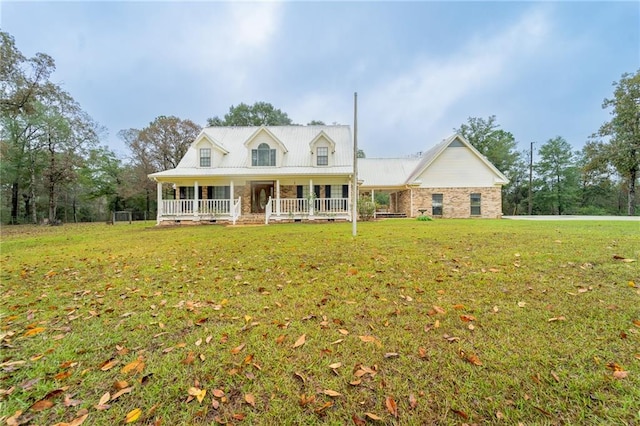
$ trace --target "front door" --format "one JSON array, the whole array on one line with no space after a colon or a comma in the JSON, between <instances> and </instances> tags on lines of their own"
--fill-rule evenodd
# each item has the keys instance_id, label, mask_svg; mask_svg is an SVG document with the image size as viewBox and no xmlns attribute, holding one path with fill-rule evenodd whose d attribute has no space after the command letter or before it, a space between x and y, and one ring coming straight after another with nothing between
<instances>
[{"instance_id":1,"label":"front door","mask_svg":"<svg viewBox=\"0 0 640 426\"><path fill-rule=\"evenodd\" d=\"M251 201L251 213L265 213L265 207L270 197L274 197L274 182L252 182Z\"/></svg>"}]
</instances>

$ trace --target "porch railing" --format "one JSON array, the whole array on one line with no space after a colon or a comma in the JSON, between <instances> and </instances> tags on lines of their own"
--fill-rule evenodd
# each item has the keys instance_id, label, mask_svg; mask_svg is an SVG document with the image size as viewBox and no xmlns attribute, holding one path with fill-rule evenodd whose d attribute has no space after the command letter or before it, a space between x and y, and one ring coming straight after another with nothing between
<instances>
[{"instance_id":1,"label":"porch railing","mask_svg":"<svg viewBox=\"0 0 640 426\"><path fill-rule=\"evenodd\" d=\"M198 213L204 216L209 215L214 216L214 217L219 215L226 216L230 214L231 206L231 200L227 199L209 199L205 200L199 200L199 208Z\"/></svg>"},{"instance_id":2,"label":"porch railing","mask_svg":"<svg viewBox=\"0 0 640 426\"><path fill-rule=\"evenodd\" d=\"M162 211L163 215L170 216L185 216L194 214L194 200L182 199L184 200L162 200Z\"/></svg>"}]
</instances>

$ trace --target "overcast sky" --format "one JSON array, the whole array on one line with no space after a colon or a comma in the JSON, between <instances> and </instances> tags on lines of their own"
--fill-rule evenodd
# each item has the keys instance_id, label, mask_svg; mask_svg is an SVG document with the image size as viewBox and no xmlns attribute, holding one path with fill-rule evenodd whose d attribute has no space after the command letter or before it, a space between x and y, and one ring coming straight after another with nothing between
<instances>
[{"instance_id":1,"label":"overcast sky","mask_svg":"<svg viewBox=\"0 0 640 426\"><path fill-rule=\"evenodd\" d=\"M312 120L353 125L353 92L358 92L358 140L368 157L398 157L425 150L452 133L468 117L496 116L502 128L513 133L523 150L533 141L540 144L559 134L578 150L610 115L600 107L604 98L612 96L612 82L640 68L640 2L259 2L32 2L0 1L1 30L11 33L22 53L29 57L40 51L52 55L58 68L52 78L74 97L91 116L109 131L103 142L123 157L128 153L116 133L125 128L142 128L159 115L174 115L204 125L208 117L225 115L231 105L266 101L286 112L295 123L305 124Z\"/></svg>"}]
</instances>

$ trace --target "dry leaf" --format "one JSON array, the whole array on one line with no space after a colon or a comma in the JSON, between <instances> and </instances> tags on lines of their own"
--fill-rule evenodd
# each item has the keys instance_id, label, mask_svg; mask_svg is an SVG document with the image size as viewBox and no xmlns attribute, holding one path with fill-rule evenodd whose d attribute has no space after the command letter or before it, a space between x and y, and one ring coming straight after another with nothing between
<instances>
[{"instance_id":1,"label":"dry leaf","mask_svg":"<svg viewBox=\"0 0 640 426\"><path fill-rule=\"evenodd\" d=\"M137 409L132 410L126 415L125 419L125 423L131 423L136 421L141 416L142 412L139 408L135 408Z\"/></svg>"},{"instance_id":2,"label":"dry leaf","mask_svg":"<svg viewBox=\"0 0 640 426\"><path fill-rule=\"evenodd\" d=\"M34 403L29 409L32 411L40 411L51 408L54 405L53 402L47 399L43 399Z\"/></svg>"},{"instance_id":3,"label":"dry leaf","mask_svg":"<svg viewBox=\"0 0 640 426\"><path fill-rule=\"evenodd\" d=\"M366 426L366 420L362 418L355 414L352 415L352 420L355 425L358 426Z\"/></svg>"},{"instance_id":4,"label":"dry leaf","mask_svg":"<svg viewBox=\"0 0 640 426\"><path fill-rule=\"evenodd\" d=\"M334 369L340 368L342 365L341 361L336 363L331 364L330 363L329 368Z\"/></svg>"},{"instance_id":5,"label":"dry leaf","mask_svg":"<svg viewBox=\"0 0 640 426\"><path fill-rule=\"evenodd\" d=\"M409 396L409 405L411 409L415 409L417 406L417 400L414 394L412 392Z\"/></svg>"},{"instance_id":6,"label":"dry leaf","mask_svg":"<svg viewBox=\"0 0 640 426\"><path fill-rule=\"evenodd\" d=\"M349 333L349 331L345 329L338 329L338 332L343 335L348 335Z\"/></svg>"},{"instance_id":7,"label":"dry leaf","mask_svg":"<svg viewBox=\"0 0 640 426\"><path fill-rule=\"evenodd\" d=\"M398 411L397 404L393 398L394 397L388 396L385 399L385 405L388 411L393 417L397 418L398 416Z\"/></svg>"},{"instance_id":8,"label":"dry leaf","mask_svg":"<svg viewBox=\"0 0 640 426\"><path fill-rule=\"evenodd\" d=\"M245 402L255 408L255 397L251 394L245 394L244 396Z\"/></svg>"},{"instance_id":9,"label":"dry leaf","mask_svg":"<svg viewBox=\"0 0 640 426\"><path fill-rule=\"evenodd\" d=\"M464 412L460 410L457 410L452 408L451 411L455 413L461 417L466 420L470 416Z\"/></svg>"},{"instance_id":10,"label":"dry leaf","mask_svg":"<svg viewBox=\"0 0 640 426\"><path fill-rule=\"evenodd\" d=\"M628 371L627 371L618 370L613 372L613 377L617 379L623 379L627 377L628 375Z\"/></svg>"},{"instance_id":11,"label":"dry leaf","mask_svg":"<svg viewBox=\"0 0 640 426\"><path fill-rule=\"evenodd\" d=\"M335 391L327 389L323 391L324 394L331 397L336 397L341 396L343 395Z\"/></svg>"},{"instance_id":12,"label":"dry leaf","mask_svg":"<svg viewBox=\"0 0 640 426\"><path fill-rule=\"evenodd\" d=\"M427 356L427 351L424 347L420 347L419 346L418 351L420 358L426 358Z\"/></svg>"},{"instance_id":13,"label":"dry leaf","mask_svg":"<svg viewBox=\"0 0 640 426\"><path fill-rule=\"evenodd\" d=\"M113 388L117 390L120 390L128 387L129 385L127 381L117 381L113 384Z\"/></svg>"},{"instance_id":14,"label":"dry leaf","mask_svg":"<svg viewBox=\"0 0 640 426\"><path fill-rule=\"evenodd\" d=\"M477 319L472 315L461 315L460 318L463 322L467 322L474 321Z\"/></svg>"},{"instance_id":15,"label":"dry leaf","mask_svg":"<svg viewBox=\"0 0 640 426\"><path fill-rule=\"evenodd\" d=\"M193 363L195 359L195 353L190 351L185 359L180 362L185 365L189 365Z\"/></svg>"},{"instance_id":16,"label":"dry leaf","mask_svg":"<svg viewBox=\"0 0 640 426\"><path fill-rule=\"evenodd\" d=\"M110 400L113 401L115 400L124 394L129 393L133 390L133 387L126 387L128 388L124 388L112 395Z\"/></svg>"},{"instance_id":17,"label":"dry leaf","mask_svg":"<svg viewBox=\"0 0 640 426\"><path fill-rule=\"evenodd\" d=\"M365 412L364 416L372 420L377 421L381 421L382 419L382 418L374 414L369 412Z\"/></svg>"},{"instance_id":18,"label":"dry leaf","mask_svg":"<svg viewBox=\"0 0 640 426\"><path fill-rule=\"evenodd\" d=\"M386 358L395 358L399 357L399 354L394 352L387 352L389 353L385 353L384 356Z\"/></svg>"},{"instance_id":19,"label":"dry leaf","mask_svg":"<svg viewBox=\"0 0 640 426\"><path fill-rule=\"evenodd\" d=\"M18 422L19 417L22 415L22 411L21 410L17 410L12 416L6 419L6 425L9 426L17 426L21 423Z\"/></svg>"},{"instance_id":20,"label":"dry leaf","mask_svg":"<svg viewBox=\"0 0 640 426\"><path fill-rule=\"evenodd\" d=\"M224 391L223 391L220 389L214 389L212 392L213 396L220 398L224 397Z\"/></svg>"},{"instance_id":21,"label":"dry leaf","mask_svg":"<svg viewBox=\"0 0 640 426\"><path fill-rule=\"evenodd\" d=\"M296 348L301 346L305 344L306 340L306 334L303 334L297 339L293 346L293 348Z\"/></svg>"},{"instance_id":22,"label":"dry leaf","mask_svg":"<svg viewBox=\"0 0 640 426\"><path fill-rule=\"evenodd\" d=\"M379 340L375 337L370 335L362 335L364 336L359 336L360 340L364 342L373 343L379 342L377 341Z\"/></svg>"},{"instance_id":23,"label":"dry leaf","mask_svg":"<svg viewBox=\"0 0 640 426\"><path fill-rule=\"evenodd\" d=\"M144 368L145 363L144 363L143 359L140 355L137 359L124 366L121 371L121 373L126 374L132 372L141 372Z\"/></svg>"},{"instance_id":24,"label":"dry leaf","mask_svg":"<svg viewBox=\"0 0 640 426\"><path fill-rule=\"evenodd\" d=\"M246 345L246 343L242 343L242 344L230 350L231 354L237 354L241 351L243 350Z\"/></svg>"},{"instance_id":25,"label":"dry leaf","mask_svg":"<svg viewBox=\"0 0 640 426\"><path fill-rule=\"evenodd\" d=\"M109 392L106 392L100 399L98 403L99 406L101 406L107 403L111 398L111 396Z\"/></svg>"},{"instance_id":26,"label":"dry leaf","mask_svg":"<svg viewBox=\"0 0 640 426\"><path fill-rule=\"evenodd\" d=\"M119 361L115 359L111 359L104 362L100 365L100 370L103 371L107 371L109 370L119 363Z\"/></svg>"},{"instance_id":27,"label":"dry leaf","mask_svg":"<svg viewBox=\"0 0 640 426\"><path fill-rule=\"evenodd\" d=\"M32 336L40 333L46 330L46 328L44 327L36 327L26 331L24 334L26 336Z\"/></svg>"}]
</instances>

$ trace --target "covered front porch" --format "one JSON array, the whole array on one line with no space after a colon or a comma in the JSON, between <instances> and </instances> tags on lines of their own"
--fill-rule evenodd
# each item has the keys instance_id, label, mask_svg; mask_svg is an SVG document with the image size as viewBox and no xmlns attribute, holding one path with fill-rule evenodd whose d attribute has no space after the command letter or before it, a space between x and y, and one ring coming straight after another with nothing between
<instances>
[{"instance_id":1,"label":"covered front porch","mask_svg":"<svg viewBox=\"0 0 640 426\"><path fill-rule=\"evenodd\" d=\"M351 220L351 184L324 179L320 185L312 179L306 179L303 185L300 180L236 180L209 182L157 182L157 191L158 209L157 224L188 223L213 223L224 222L234 224L238 222L267 222L280 221Z\"/></svg>"}]
</instances>

